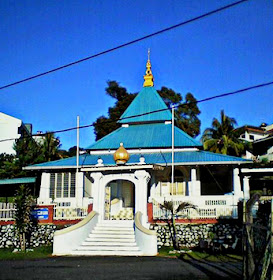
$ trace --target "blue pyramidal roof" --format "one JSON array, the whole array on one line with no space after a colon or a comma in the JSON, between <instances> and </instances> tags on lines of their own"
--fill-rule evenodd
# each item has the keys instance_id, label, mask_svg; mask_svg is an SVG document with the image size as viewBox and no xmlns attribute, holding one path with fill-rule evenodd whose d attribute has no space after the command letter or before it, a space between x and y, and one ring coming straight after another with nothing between
<instances>
[{"instance_id":1,"label":"blue pyramidal roof","mask_svg":"<svg viewBox=\"0 0 273 280\"><path fill-rule=\"evenodd\" d=\"M152 122L158 122L168 121L172 119L170 111L164 109L168 109L168 108L162 99L154 88L155 87L143 87L142 89L135 98L123 114L119 123L127 123ZM141 116L133 117L131 116L139 115L151 112L158 110L164 110L159 112L158 112Z\"/></svg>"},{"instance_id":2,"label":"blue pyramidal roof","mask_svg":"<svg viewBox=\"0 0 273 280\"><path fill-rule=\"evenodd\" d=\"M151 123L149 124L145 124L131 125L128 127L122 127L116 130L102 138L86 149L90 150L94 150L117 149L122 141L126 149L139 148L170 148L172 144L172 128L171 124L159 123ZM187 134L179 128L175 127L174 138L174 143L175 147L198 147L202 146L200 142L194 139Z\"/></svg>"}]
</instances>

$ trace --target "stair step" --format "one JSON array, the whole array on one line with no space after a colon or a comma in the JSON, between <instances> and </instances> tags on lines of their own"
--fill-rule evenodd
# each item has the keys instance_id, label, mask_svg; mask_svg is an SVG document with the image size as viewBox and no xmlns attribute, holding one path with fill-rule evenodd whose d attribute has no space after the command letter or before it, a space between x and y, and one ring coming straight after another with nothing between
<instances>
[{"instance_id":1,"label":"stair step","mask_svg":"<svg viewBox=\"0 0 273 280\"><path fill-rule=\"evenodd\" d=\"M135 236L133 235L93 235L91 234L90 236L86 238L86 241L100 241L117 240L135 240Z\"/></svg>"},{"instance_id":2,"label":"stair step","mask_svg":"<svg viewBox=\"0 0 273 280\"><path fill-rule=\"evenodd\" d=\"M91 232L99 232L103 231L116 232L128 232L133 233L134 231L134 229L132 228L119 228L115 227L117 228L105 227L97 227Z\"/></svg>"},{"instance_id":3,"label":"stair step","mask_svg":"<svg viewBox=\"0 0 273 280\"><path fill-rule=\"evenodd\" d=\"M80 246L76 249L76 251L80 250L78 251L139 251L139 248L136 246Z\"/></svg>"},{"instance_id":4,"label":"stair step","mask_svg":"<svg viewBox=\"0 0 273 280\"><path fill-rule=\"evenodd\" d=\"M135 235L133 234L116 234L100 233L92 233L87 237L90 238L121 238L128 239L126 238L130 239L135 238Z\"/></svg>"},{"instance_id":5,"label":"stair step","mask_svg":"<svg viewBox=\"0 0 273 280\"><path fill-rule=\"evenodd\" d=\"M143 254L140 250L136 243L135 236L134 225L134 221L129 220L122 221L118 220L101 221L89 235L82 243L77 249L73 250L72 255L93 256L99 255L106 256L142 256Z\"/></svg>"},{"instance_id":6,"label":"stair step","mask_svg":"<svg viewBox=\"0 0 273 280\"><path fill-rule=\"evenodd\" d=\"M123 222L109 223L104 223L104 222L99 224L98 226L105 227L109 227L113 228L117 227L124 228L124 227L133 228L133 223L125 223L122 221Z\"/></svg>"},{"instance_id":7,"label":"stair step","mask_svg":"<svg viewBox=\"0 0 273 280\"><path fill-rule=\"evenodd\" d=\"M132 223L135 221L131 220L103 220L99 223L113 223L120 222L120 221L124 223Z\"/></svg>"},{"instance_id":8,"label":"stair step","mask_svg":"<svg viewBox=\"0 0 273 280\"><path fill-rule=\"evenodd\" d=\"M144 254L140 251L104 251L83 251L77 250L79 251L73 251L72 250L71 255L80 256L141 256Z\"/></svg>"},{"instance_id":9,"label":"stair step","mask_svg":"<svg viewBox=\"0 0 273 280\"><path fill-rule=\"evenodd\" d=\"M120 230L105 230L101 229L103 230L94 230L90 233L93 234L110 234L117 235L121 234L128 235L133 235L136 233L132 230L130 231L124 230L118 231Z\"/></svg>"},{"instance_id":10,"label":"stair step","mask_svg":"<svg viewBox=\"0 0 273 280\"><path fill-rule=\"evenodd\" d=\"M116 225L106 224L99 224L94 228L104 228L115 229L113 230L118 229L134 229L133 225L120 225L114 224Z\"/></svg>"},{"instance_id":11,"label":"stair step","mask_svg":"<svg viewBox=\"0 0 273 280\"><path fill-rule=\"evenodd\" d=\"M104 241L97 241L91 240L93 241L87 241L87 240L82 243L82 246L137 246L135 240L130 240L122 241L124 240Z\"/></svg>"},{"instance_id":12,"label":"stair step","mask_svg":"<svg viewBox=\"0 0 273 280\"><path fill-rule=\"evenodd\" d=\"M135 238L134 236L130 238L123 238L115 237L117 238L109 237L105 238L101 237L95 237L97 238L90 237L86 238L85 241L90 242L119 242L126 241L131 242L135 242Z\"/></svg>"}]
</instances>

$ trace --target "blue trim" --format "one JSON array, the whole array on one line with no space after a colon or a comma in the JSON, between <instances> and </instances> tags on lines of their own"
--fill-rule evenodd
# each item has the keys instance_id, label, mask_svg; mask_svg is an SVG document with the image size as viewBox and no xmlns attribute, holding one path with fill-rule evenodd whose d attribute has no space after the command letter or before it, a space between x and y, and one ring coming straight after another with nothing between
<instances>
[{"instance_id":1,"label":"blue trim","mask_svg":"<svg viewBox=\"0 0 273 280\"><path fill-rule=\"evenodd\" d=\"M36 177L23 177L25 178L21 178L5 179L1 179L0 181L0 185L3 185L18 184L35 183L36 181Z\"/></svg>"}]
</instances>

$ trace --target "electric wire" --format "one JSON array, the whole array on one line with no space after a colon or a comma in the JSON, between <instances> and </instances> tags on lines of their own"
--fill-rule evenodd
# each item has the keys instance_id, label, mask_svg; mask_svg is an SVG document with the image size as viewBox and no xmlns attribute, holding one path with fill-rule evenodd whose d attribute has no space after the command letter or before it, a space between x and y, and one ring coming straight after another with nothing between
<instances>
[{"instance_id":1,"label":"electric wire","mask_svg":"<svg viewBox=\"0 0 273 280\"><path fill-rule=\"evenodd\" d=\"M117 46L100 52L78 60L58 67L38 74L29 77L0 87L0 90L2 90L22 83L41 77L52 73L72 66L81 63L85 61L90 60L103 55L117 50L139 42L147 39L161 34L174 29L190 23L201 19L222 11L238 5L248 1L250 0L241 0L230 4L211 11L201 15L193 18L168 27L147 35L122 44Z\"/></svg>"},{"instance_id":2,"label":"electric wire","mask_svg":"<svg viewBox=\"0 0 273 280\"><path fill-rule=\"evenodd\" d=\"M174 108L177 108L192 104L196 104L205 102L210 101L214 99L221 98L233 95L238 94L255 89L273 85L273 81L265 83L264 83L248 87L230 92L216 95L202 99L190 102L185 102L181 104L175 105L174 104ZM34 136L45 136L46 134L53 133L62 133L78 129L78 128L81 129L90 127L94 126L94 123L86 125L85 125L78 127L74 127L58 130L53 131L49 131L45 133L34 134L27 136L26 136L19 138L19 139L30 138ZM152 111L135 115L111 120L107 120L103 123L115 123L118 121L127 120L125 119L130 119L147 115L164 111L170 110L172 108L168 107L166 108ZM17 140L18 138L11 138L7 139L1 139L0 142L11 141Z\"/></svg>"}]
</instances>

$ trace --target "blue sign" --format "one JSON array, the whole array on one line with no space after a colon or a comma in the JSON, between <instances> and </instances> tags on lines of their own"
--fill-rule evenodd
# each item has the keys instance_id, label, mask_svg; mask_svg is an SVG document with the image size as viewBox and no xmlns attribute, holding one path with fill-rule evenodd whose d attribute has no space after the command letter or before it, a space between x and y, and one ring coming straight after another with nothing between
<instances>
[{"instance_id":1,"label":"blue sign","mask_svg":"<svg viewBox=\"0 0 273 280\"><path fill-rule=\"evenodd\" d=\"M32 213L33 217L39 220L47 220L48 218L48 208L39 208L32 211Z\"/></svg>"}]
</instances>

